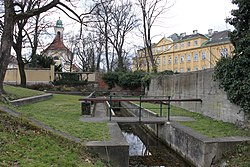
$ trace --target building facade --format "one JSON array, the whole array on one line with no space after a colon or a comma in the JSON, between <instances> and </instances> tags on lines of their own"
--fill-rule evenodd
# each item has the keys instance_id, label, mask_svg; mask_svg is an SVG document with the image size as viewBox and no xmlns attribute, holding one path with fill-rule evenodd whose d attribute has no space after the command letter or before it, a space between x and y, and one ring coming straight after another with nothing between
<instances>
[{"instance_id":1,"label":"building facade","mask_svg":"<svg viewBox=\"0 0 250 167\"><path fill-rule=\"evenodd\" d=\"M59 21L58 19L55 26L54 25L55 37L53 41L45 50L43 54L44 55L53 57L56 67L57 66L61 65L62 69L62 72L68 72L79 71L75 63L71 64L69 63L72 62L73 57L73 53L64 45L63 38L63 34L64 28L62 22L59 17Z\"/></svg>"},{"instance_id":2,"label":"building facade","mask_svg":"<svg viewBox=\"0 0 250 167\"><path fill-rule=\"evenodd\" d=\"M225 57L232 56L233 47L228 36L229 31L213 32L211 28L206 35L198 33L197 30L193 30L193 34L187 35L185 33L179 34L181 35L174 34L168 37L169 38L164 37L157 43L152 45L152 50L157 69L159 72L167 70L171 70L175 72L188 72L202 70L215 67L216 63L221 57ZM142 70L147 71L149 65L149 69L151 69L149 58L144 48L137 51L137 56L133 60L132 70Z\"/></svg>"}]
</instances>

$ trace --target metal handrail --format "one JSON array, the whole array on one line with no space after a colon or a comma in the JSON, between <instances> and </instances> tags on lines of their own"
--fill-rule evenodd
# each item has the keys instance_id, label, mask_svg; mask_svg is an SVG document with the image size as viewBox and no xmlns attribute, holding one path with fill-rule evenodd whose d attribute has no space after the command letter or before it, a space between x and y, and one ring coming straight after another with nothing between
<instances>
[{"instance_id":1,"label":"metal handrail","mask_svg":"<svg viewBox=\"0 0 250 167\"><path fill-rule=\"evenodd\" d=\"M113 109L122 108L126 108L124 107L113 107L113 102L130 101L139 101L139 122L141 122L142 113L142 108L141 103L144 102L150 102L159 103L160 105L160 117L162 117L163 116L162 111L162 105L168 105L167 110L167 118L169 122L170 120L170 103L173 102L201 102L202 104L202 99L171 99L171 98L169 95L166 100L166 98L141 98L144 96L140 95L139 99L137 98L116 98L111 95L110 94L109 98L105 97L106 98L93 98L89 97L81 99L78 100L81 101L89 101L97 103L100 102L107 102L109 110L109 119L111 122L111 118L114 113ZM152 109L154 108L149 108Z\"/></svg>"}]
</instances>

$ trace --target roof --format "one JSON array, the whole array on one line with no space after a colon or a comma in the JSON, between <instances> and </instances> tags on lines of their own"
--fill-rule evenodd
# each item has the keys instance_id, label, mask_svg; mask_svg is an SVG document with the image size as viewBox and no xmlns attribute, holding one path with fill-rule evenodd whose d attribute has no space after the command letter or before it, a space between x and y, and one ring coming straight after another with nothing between
<instances>
[{"instance_id":1,"label":"roof","mask_svg":"<svg viewBox=\"0 0 250 167\"><path fill-rule=\"evenodd\" d=\"M58 21L57 19L56 26L57 27L63 27L62 20L61 22L60 17Z\"/></svg>"},{"instance_id":2,"label":"roof","mask_svg":"<svg viewBox=\"0 0 250 167\"><path fill-rule=\"evenodd\" d=\"M177 41L181 39L180 38L178 34L175 33L171 35L167 38L169 38L173 40L173 41Z\"/></svg>"},{"instance_id":3,"label":"roof","mask_svg":"<svg viewBox=\"0 0 250 167\"><path fill-rule=\"evenodd\" d=\"M52 43L45 49L45 51L48 50L64 50L69 52L70 50L66 47L61 39L60 34L60 32L58 32Z\"/></svg>"},{"instance_id":4,"label":"roof","mask_svg":"<svg viewBox=\"0 0 250 167\"><path fill-rule=\"evenodd\" d=\"M225 30L225 31L216 32L216 31L210 36L210 40L205 43L204 45L209 45L221 43L230 42L229 33L230 31L229 30Z\"/></svg>"},{"instance_id":5,"label":"roof","mask_svg":"<svg viewBox=\"0 0 250 167\"><path fill-rule=\"evenodd\" d=\"M187 40L199 37L200 36L206 38L207 38L205 35L198 33L194 34L186 35L180 39L183 40Z\"/></svg>"}]
</instances>

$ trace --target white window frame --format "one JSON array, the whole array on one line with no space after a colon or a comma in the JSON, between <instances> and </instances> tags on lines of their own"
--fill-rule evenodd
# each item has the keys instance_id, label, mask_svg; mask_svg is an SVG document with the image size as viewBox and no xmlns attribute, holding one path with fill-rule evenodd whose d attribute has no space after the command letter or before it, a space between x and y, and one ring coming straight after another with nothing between
<instances>
[{"instance_id":1,"label":"white window frame","mask_svg":"<svg viewBox=\"0 0 250 167\"><path fill-rule=\"evenodd\" d=\"M202 53L202 60L206 60L206 52L204 50Z\"/></svg>"},{"instance_id":2,"label":"white window frame","mask_svg":"<svg viewBox=\"0 0 250 167\"><path fill-rule=\"evenodd\" d=\"M194 46L198 46L198 40L194 40Z\"/></svg>"},{"instance_id":3,"label":"white window frame","mask_svg":"<svg viewBox=\"0 0 250 167\"><path fill-rule=\"evenodd\" d=\"M174 64L178 64L178 55L176 55L174 59Z\"/></svg>"},{"instance_id":4,"label":"white window frame","mask_svg":"<svg viewBox=\"0 0 250 167\"><path fill-rule=\"evenodd\" d=\"M198 53L194 53L194 61L196 61L197 62L199 58L199 54Z\"/></svg>"},{"instance_id":5,"label":"white window frame","mask_svg":"<svg viewBox=\"0 0 250 167\"><path fill-rule=\"evenodd\" d=\"M187 62L191 62L191 54L188 54L187 57Z\"/></svg>"}]
</instances>

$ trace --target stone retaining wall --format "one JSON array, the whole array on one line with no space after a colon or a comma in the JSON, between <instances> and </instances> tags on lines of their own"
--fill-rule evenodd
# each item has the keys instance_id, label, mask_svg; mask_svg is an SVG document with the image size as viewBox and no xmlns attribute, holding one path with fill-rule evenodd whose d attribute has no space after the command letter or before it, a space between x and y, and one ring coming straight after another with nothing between
<instances>
[{"instance_id":1,"label":"stone retaining wall","mask_svg":"<svg viewBox=\"0 0 250 167\"><path fill-rule=\"evenodd\" d=\"M195 72L183 73L170 76L169 75L156 77L152 79L148 93L148 96L171 96L172 99L183 99L198 98L202 99L202 103L198 102L177 102L172 104L183 108L192 111L197 112L215 119L217 120L221 120L225 122L238 123L247 125L248 123L247 117L245 116L243 112L239 112L240 107L233 104L227 99L227 94L223 90L219 88L218 82L214 82L213 75L214 69L210 69L208 70L199 71Z\"/></svg>"}]
</instances>

